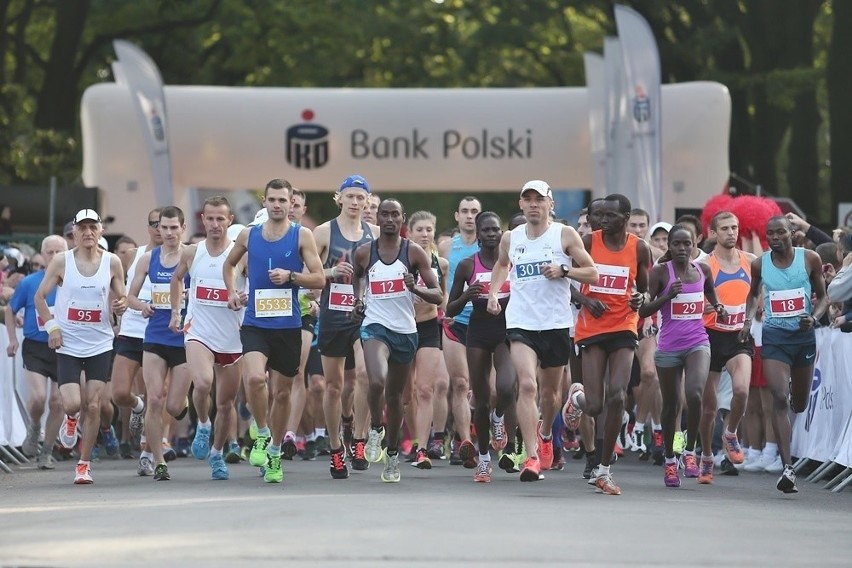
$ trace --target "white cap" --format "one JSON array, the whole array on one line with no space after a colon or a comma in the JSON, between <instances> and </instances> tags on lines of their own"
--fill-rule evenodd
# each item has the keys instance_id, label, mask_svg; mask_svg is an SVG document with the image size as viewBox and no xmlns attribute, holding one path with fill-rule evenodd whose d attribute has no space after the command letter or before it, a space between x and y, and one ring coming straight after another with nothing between
<instances>
[{"instance_id":1,"label":"white cap","mask_svg":"<svg viewBox=\"0 0 852 568\"><path fill-rule=\"evenodd\" d=\"M668 233L672 230L672 225L667 222L657 222L649 229L648 236L653 236L655 232L659 229L663 229Z\"/></svg>"},{"instance_id":2,"label":"white cap","mask_svg":"<svg viewBox=\"0 0 852 568\"><path fill-rule=\"evenodd\" d=\"M539 180L532 180L525 183L520 194L522 197L524 193L529 190L533 190L542 196L548 197L552 197L552 193L549 185L545 181Z\"/></svg>"},{"instance_id":3,"label":"white cap","mask_svg":"<svg viewBox=\"0 0 852 568\"><path fill-rule=\"evenodd\" d=\"M257 213L253 221L248 225L251 226L260 225L268 220L268 212L265 208L261 208Z\"/></svg>"},{"instance_id":4,"label":"white cap","mask_svg":"<svg viewBox=\"0 0 852 568\"><path fill-rule=\"evenodd\" d=\"M230 240L235 241L237 237L240 233L246 226L242 224L236 223L228 227L227 231L227 235Z\"/></svg>"},{"instance_id":5,"label":"white cap","mask_svg":"<svg viewBox=\"0 0 852 568\"><path fill-rule=\"evenodd\" d=\"M24 255L19 249L12 247L6 248L3 252L8 259L15 261L17 268L23 265L25 261Z\"/></svg>"},{"instance_id":6,"label":"white cap","mask_svg":"<svg viewBox=\"0 0 852 568\"><path fill-rule=\"evenodd\" d=\"M100 237L98 241L98 246L105 251L108 251L108 244L107 240L103 237Z\"/></svg>"},{"instance_id":7,"label":"white cap","mask_svg":"<svg viewBox=\"0 0 852 568\"><path fill-rule=\"evenodd\" d=\"M91 220L100 223L101 219L97 212L91 209L83 209L78 212L75 216L73 220L73 224L78 224L86 220Z\"/></svg>"}]
</instances>

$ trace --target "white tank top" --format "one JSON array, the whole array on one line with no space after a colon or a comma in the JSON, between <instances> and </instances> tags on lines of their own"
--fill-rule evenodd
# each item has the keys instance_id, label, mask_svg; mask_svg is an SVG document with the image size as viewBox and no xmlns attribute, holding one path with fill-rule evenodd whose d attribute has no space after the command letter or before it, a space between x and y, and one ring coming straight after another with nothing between
<instances>
[{"instance_id":1,"label":"white tank top","mask_svg":"<svg viewBox=\"0 0 852 568\"><path fill-rule=\"evenodd\" d=\"M567 329L573 326L574 319L571 307L571 289L570 280L566 278L547 280L541 271L542 265L550 263L571 265L572 261L562 248L562 231L565 226L559 223L552 223L545 233L533 240L526 235L526 224L512 229L509 254L511 264L510 277L512 293L506 311L506 328L517 328L532 331Z\"/></svg>"},{"instance_id":2,"label":"white tank top","mask_svg":"<svg viewBox=\"0 0 852 568\"><path fill-rule=\"evenodd\" d=\"M390 264L385 264L378 255L376 240L371 246L367 277L367 287L364 300L366 311L362 326L366 326L374 323L379 324L394 332L405 334L417 333L413 301L411 294L404 284L403 275L409 271L408 260L408 240L403 238L398 257Z\"/></svg>"},{"instance_id":3,"label":"white tank top","mask_svg":"<svg viewBox=\"0 0 852 568\"><path fill-rule=\"evenodd\" d=\"M128 307L124 314L121 317L119 333L120 336L143 339L148 320L143 317L141 311L135 310ZM137 265L140 258L144 255L147 250L147 244L137 248L136 254L128 270L126 284L129 294L129 288L135 275ZM151 282L148 276L146 276L138 296L139 301L150 303L151 299Z\"/></svg>"},{"instance_id":4,"label":"white tank top","mask_svg":"<svg viewBox=\"0 0 852 568\"><path fill-rule=\"evenodd\" d=\"M55 306L55 318L61 329L64 347L57 349L58 353L82 358L98 355L112 349L114 335L110 320L111 316L109 300L111 278L110 261L112 254L104 251L101 256L101 262L95 275L87 277L80 274L75 261L74 250L65 252L65 269L62 285L58 287Z\"/></svg>"},{"instance_id":5,"label":"white tank top","mask_svg":"<svg viewBox=\"0 0 852 568\"><path fill-rule=\"evenodd\" d=\"M189 272L191 278L188 310L184 326L185 340L197 340L216 353L242 353L239 330L244 310L234 311L228 308L228 294L223 278L223 264L234 245L232 241L221 254L214 257L210 255L204 240L198 243Z\"/></svg>"}]
</instances>

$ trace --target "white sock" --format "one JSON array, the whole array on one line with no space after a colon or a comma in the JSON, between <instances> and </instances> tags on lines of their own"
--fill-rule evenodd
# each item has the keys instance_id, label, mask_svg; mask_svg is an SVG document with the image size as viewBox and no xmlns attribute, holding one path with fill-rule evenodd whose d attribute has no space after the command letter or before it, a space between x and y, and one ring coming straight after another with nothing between
<instances>
[{"instance_id":1,"label":"white sock","mask_svg":"<svg viewBox=\"0 0 852 568\"><path fill-rule=\"evenodd\" d=\"M724 431L724 436L729 437L734 437L736 436L736 432L732 432L726 427Z\"/></svg>"},{"instance_id":2,"label":"white sock","mask_svg":"<svg viewBox=\"0 0 852 568\"><path fill-rule=\"evenodd\" d=\"M132 409L133 412L138 414L141 413L144 409L144 402L142 398L137 396L136 399L136 403L134 407Z\"/></svg>"},{"instance_id":3,"label":"white sock","mask_svg":"<svg viewBox=\"0 0 852 568\"><path fill-rule=\"evenodd\" d=\"M205 430L209 430L212 428L212 424L208 417L208 419L204 422L198 422L198 427Z\"/></svg>"},{"instance_id":4,"label":"white sock","mask_svg":"<svg viewBox=\"0 0 852 568\"><path fill-rule=\"evenodd\" d=\"M142 451L140 455L140 459L143 458L148 458L148 459L153 461L153 453L149 451Z\"/></svg>"},{"instance_id":5,"label":"white sock","mask_svg":"<svg viewBox=\"0 0 852 568\"><path fill-rule=\"evenodd\" d=\"M657 431L662 430L662 426L660 423L654 422L652 419L652 427L654 431Z\"/></svg>"},{"instance_id":6,"label":"white sock","mask_svg":"<svg viewBox=\"0 0 852 568\"><path fill-rule=\"evenodd\" d=\"M777 457L778 453L778 447L776 443L766 443L762 453L766 456L773 459Z\"/></svg>"},{"instance_id":7,"label":"white sock","mask_svg":"<svg viewBox=\"0 0 852 568\"><path fill-rule=\"evenodd\" d=\"M608 465L605 466L601 464L597 466L598 470L597 469L598 476L601 476L606 475L610 473L610 466Z\"/></svg>"},{"instance_id":8,"label":"white sock","mask_svg":"<svg viewBox=\"0 0 852 568\"><path fill-rule=\"evenodd\" d=\"M210 457L220 455L222 454L222 448L218 449L214 447L210 449Z\"/></svg>"},{"instance_id":9,"label":"white sock","mask_svg":"<svg viewBox=\"0 0 852 568\"><path fill-rule=\"evenodd\" d=\"M485 462L490 462L491 458L490 453L485 453L487 454L479 454L479 459L480 463Z\"/></svg>"}]
</instances>

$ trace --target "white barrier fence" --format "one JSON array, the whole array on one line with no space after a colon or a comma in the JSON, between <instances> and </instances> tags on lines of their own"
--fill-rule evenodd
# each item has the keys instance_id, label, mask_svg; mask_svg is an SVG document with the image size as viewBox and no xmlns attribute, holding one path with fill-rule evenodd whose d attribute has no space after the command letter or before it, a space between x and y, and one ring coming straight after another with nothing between
<instances>
[{"instance_id":1,"label":"white barrier fence","mask_svg":"<svg viewBox=\"0 0 852 568\"><path fill-rule=\"evenodd\" d=\"M26 435L26 423L17 400L25 401L27 396L26 383L20 347L14 358L8 357L6 351L9 343L6 331L0 329L0 447L9 446L16 447L22 444ZM18 328L18 339L20 345L23 341L22 330Z\"/></svg>"}]
</instances>

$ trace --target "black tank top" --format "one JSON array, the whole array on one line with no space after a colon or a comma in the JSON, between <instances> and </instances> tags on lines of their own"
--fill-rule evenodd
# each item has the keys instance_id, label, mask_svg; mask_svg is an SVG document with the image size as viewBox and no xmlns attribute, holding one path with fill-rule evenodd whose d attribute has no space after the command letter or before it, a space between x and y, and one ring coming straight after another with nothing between
<instances>
[{"instance_id":1,"label":"black tank top","mask_svg":"<svg viewBox=\"0 0 852 568\"><path fill-rule=\"evenodd\" d=\"M333 219L330 224L330 234L327 259L322 267L331 268L342 262L354 264L354 252L360 245L373 241L374 237L368 223L361 221L362 237L357 241L350 241L343 236L338 225L337 219ZM351 278L339 276L335 279L328 278L321 295L319 323L321 332L325 330L329 331L346 329L360 325L351 321L348 312L328 309L330 290L330 284L334 282L346 284L351 284Z\"/></svg>"}]
</instances>

